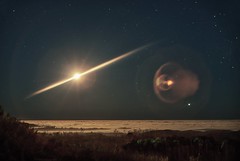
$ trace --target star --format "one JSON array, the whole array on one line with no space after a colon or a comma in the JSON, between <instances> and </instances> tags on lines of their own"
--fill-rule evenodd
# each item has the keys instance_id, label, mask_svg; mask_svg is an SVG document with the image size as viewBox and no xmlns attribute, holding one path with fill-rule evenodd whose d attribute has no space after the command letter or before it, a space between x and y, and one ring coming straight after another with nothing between
<instances>
[{"instance_id":1,"label":"star","mask_svg":"<svg viewBox=\"0 0 240 161\"><path fill-rule=\"evenodd\" d=\"M188 103L187 106L190 107L191 105L191 103Z\"/></svg>"}]
</instances>

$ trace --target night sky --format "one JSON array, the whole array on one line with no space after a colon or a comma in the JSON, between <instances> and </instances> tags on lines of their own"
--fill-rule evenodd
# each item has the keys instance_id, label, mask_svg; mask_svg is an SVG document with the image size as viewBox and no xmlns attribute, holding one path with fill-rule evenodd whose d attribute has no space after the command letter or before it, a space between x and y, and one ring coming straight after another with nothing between
<instances>
[{"instance_id":1,"label":"night sky","mask_svg":"<svg viewBox=\"0 0 240 161\"><path fill-rule=\"evenodd\" d=\"M42 0L36 1L28 0L1 0L0 5L0 70L1 74L0 87L0 103L6 111L20 119L240 119L240 2L236 0L215 0L211 1L191 0L156 0L142 1L138 0L120 1L100 1ZM169 62L174 62L197 76L199 83L197 91L192 95L173 103L167 103L158 98L153 89L154 76L160 66ZM76 72L81 72L149 43L154 44L130 56L107 67L84 76L78 80L74 80L31 98L25 99L30 94L55 82L71 77Z\"/></svg>"}]
</instances>

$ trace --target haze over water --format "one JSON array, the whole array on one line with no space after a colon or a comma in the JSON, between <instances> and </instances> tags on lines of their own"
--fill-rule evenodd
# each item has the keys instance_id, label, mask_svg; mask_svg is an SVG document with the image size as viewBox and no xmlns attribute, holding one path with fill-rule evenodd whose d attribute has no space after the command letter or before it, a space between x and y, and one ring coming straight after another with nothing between
<instances>
[{"instance_id":1,"label":"haze over water","mask_svg":"<svg viewBox=\"0 0 240 161\"><path fill-rule=\"evenodd\" d=\"M23 122L36 125L37 126L32 126L40 132L45 132L49 133L56 132L78 132L87 133L91 132L96 133L109 133L118 132L125 133L132 132L136 130L139 131L162 130L178 130L182 131L189 130L196 130L200 131L213 130L229 130L236 131L240 130L240 120L23 120Z\"/></svg>"}]
</instances>

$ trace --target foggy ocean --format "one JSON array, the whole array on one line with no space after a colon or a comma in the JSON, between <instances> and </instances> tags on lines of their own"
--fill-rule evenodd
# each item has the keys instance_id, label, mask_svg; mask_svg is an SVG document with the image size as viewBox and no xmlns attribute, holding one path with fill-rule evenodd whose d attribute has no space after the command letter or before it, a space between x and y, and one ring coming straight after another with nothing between
<instances>
[{"instance_id":1,"label":"foggy ocean","mask_svg":"<svg viewBox=\"0 0 240 161\"><path fill-rule=\"evenodd\" d=\"M96 133L108 133L119 132L126 133L136 131L164 130L178 130L182 131L187 130L196 130L200 131L213 130L229 130L236 131L240 130L240 120L23 120L21 121L31 124L35 125L30 125L39 131L37 132L46 132L50 133L55 132L78 132L87 133L91 132Z\"/></svg>"}]
</instances>

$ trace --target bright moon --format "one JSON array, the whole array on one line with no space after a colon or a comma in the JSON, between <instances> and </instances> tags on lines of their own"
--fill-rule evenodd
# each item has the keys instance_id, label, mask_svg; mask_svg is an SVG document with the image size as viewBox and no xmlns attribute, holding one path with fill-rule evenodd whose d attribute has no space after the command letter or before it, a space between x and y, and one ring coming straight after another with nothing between
<instances>
[{"instance_id":1,"label":"bright moon","mask_svg":"<svg viewBox=\"0 0 240 161\"><path fill-rule=\"evenodd\" d=\"M73 76L73 79L77 79L76 80L80 78L81 74L77 73L76 72Z\"/></svg>"}]
</instances>

